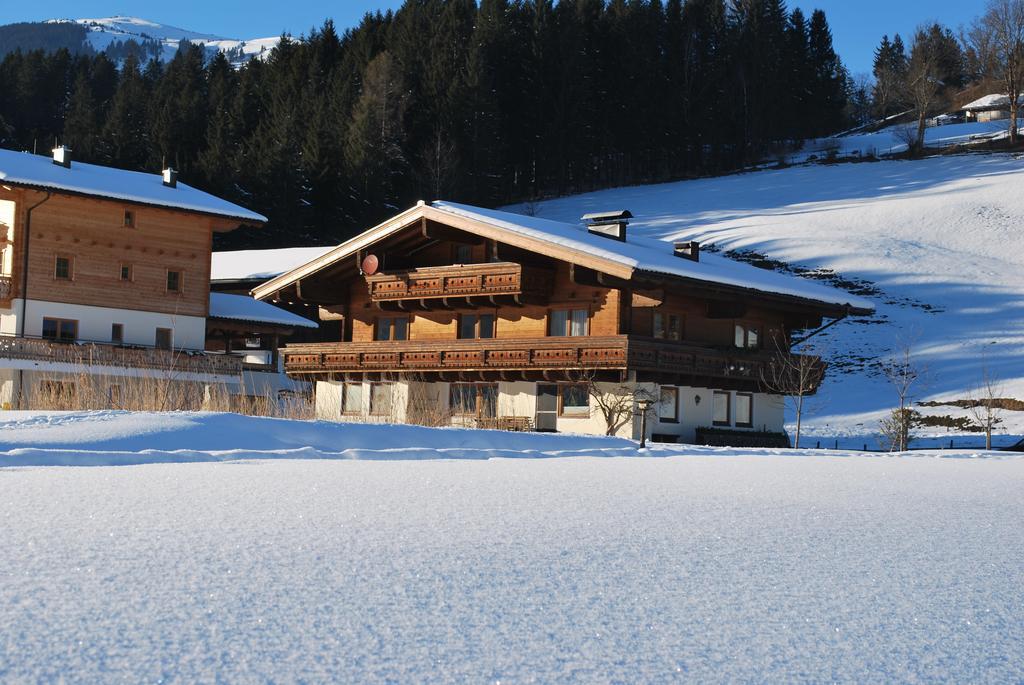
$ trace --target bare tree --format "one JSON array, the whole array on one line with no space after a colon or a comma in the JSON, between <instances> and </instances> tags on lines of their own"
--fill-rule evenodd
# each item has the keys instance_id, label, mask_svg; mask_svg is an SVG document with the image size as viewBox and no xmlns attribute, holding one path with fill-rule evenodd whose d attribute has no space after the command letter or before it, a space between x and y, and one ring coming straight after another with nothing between
<instances>
[{"instance_id":1,"label":"bare tree","mask_svg":"<svg viewBox=\"0 0 1024 685\"><path fill-rule=\"evenodd\" d=\"M809 409L808 399L817 392L823 378L824 367L820 358L820 348L810 343L803 343L799 354L794 354L787 343L775 337L775 351L770 361L761 371L761 384L768 392L783 396L787 406L794 412L796 423L794 447L799 449L803 414Z\"/></svg>"},{"instance_id":2,"label":"bare tree","mask_svg":"<svg viewBox=\"0 0 1024 685\"><path fill-rule=\"evenodd\" d=\"M991 374L986 360L983 364L981 381L970 398L968 409L977 424L981 426L985 433L985 450L992 450L992 433L994 428L1002 422L1001 415L1002 411L1001 398L1003 388L997 379Z\"/></svg>"},{"instance_id":3,"label":"bare tree","mask_svg":"<svg viewBox=\"0 0 1024 685\"><path fill-rule=\"evenodd\" d=\"M964 36L974 62L983 77L999 82L1008 98L1010 108L1009 135L1011 146L1018 142L1017 124L1020 98L1024 87L1024 0L989 0L985 13L972 24Z\"/></svg>"},{"instance_id":4,"label":"bare tree","mask_svg":"<svg viewBox=\"0 0 1024 685\"><path fill-rule=\"evenodd\" d=\"M924 376L924 370L914 357L911 343L902 343L894 354L882 364L882 372L896 393L898 405L881 423L881 431L891 451L906 451L910 441L910 432L915 414L912 406L914 389L919 386Z\"/></svg>"},{"instance_id":5,"label":"bare tree","mask_svg":"<svg viewBox=\"0 0 1024 685\"><path fill-rule=\"evenodd\" d=\"M591 397L601 413L606 425L606 435L611 436L616 435L619 430L631 422L637 411L637 405L640 400L656 400L647 389L629 383L611 384L599 384L596 380L596 374L591 371L582 371L572 375L573 382L585 385L589 396Z\"/></svg>"},{"instance_id":6,"label":"bare tree","mask_svg":"<svg viewBox=\"0 0 1024 685\"><path fill-rule=\"evenodd\" d=\"M927 118L948 103L948 94L963 82L963 57L959 43L950 31L937 24L918 28L915 34L906 73L905 88L906 97L917 112L917 134L911 152L916 155L923 150Z\"/></svg>"}]
</instances>

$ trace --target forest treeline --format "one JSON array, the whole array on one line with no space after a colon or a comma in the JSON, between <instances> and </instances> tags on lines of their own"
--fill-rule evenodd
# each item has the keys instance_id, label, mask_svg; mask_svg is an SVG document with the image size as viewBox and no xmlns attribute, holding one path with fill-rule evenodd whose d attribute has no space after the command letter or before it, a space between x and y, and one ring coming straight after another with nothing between
<instances>
[{"instance_id":1,"label":"forest treeline","mask_svg":"<svg viewBox=\"0 0 1024 685\"><path fill-rule=\"evenodd\" d=\"M397 12L367 14L359 25L339 35L330 20L298 41L286 37L268 56L235 69L222 54L210 59L201 46L184 44L169 63L56 51L15 51L0 61L0 145L48 153L55 141L72 146L75 159L146 171L174 165L182 180L268 215L269 228L228 238L263 246L338 242L419 199L443 198L488 206L615 185L669 180L730 170L802 140L839 131L857 117L850 104L859 97L834 50L825 13L788 10L783 0L481 0L408 0Z\"/></svg>"}]
</instances>

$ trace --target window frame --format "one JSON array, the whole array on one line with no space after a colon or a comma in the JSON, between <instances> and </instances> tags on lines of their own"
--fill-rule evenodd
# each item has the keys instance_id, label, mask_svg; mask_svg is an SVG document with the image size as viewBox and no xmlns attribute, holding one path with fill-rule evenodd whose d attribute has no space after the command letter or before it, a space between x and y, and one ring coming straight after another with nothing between
<instances>
[{"instance_id":1,"label":"window frame","mask_svg":"<svg viewBox=\"0 0 1024 685\"><path fill-rule=\"evenodd\" d=\"M341 414L344 416L360 416L363 414L364 400L364 382L347 381L342 383ZM351 388L358 388L358 408L350 411L347 407Z\"/></svg>"},{"instance_id":2,"label":"window frame","mask_svg":"<svg viewBox=\"0 0 1024 685\"><path fill-rule=\"evenodd\" d=\"M135 281L134 264L129 262L119 262L118 278L121 283L130 283ZM127 270L127 277L125 277L125 270Z\"/></svg>"},{"instance_id":3,"label":"window frame","mask_svg":"<svg viewBox=\"0 0 1024 685\"><path fill-rule=\"evenodd\" d=\"M161 327L155 327L154 348L169 351L173 351L174 347L174 332L173 328ZM160 344L160 340L161 332L166 332L168 339L168 346L165 347Z\"/></svg>"},{"instance_id":4,"label":"window frame","mask_svg":"<svg viewBox=\"0 0 1024 685\"><path fill-rule=\"evenodd\" d=\"M136 218L136 214L134 210L129 209L125 209L123 216L123 222L122 226L125 228L137 228Z\"/></svg>"},{"instance_id":5,"label":"window frame","mask_svg":"<svg viewBox=\"0 0 1024 685\"><path fill-rule=\"evenodd\" d=\"M487 405L486 390L491 390L494 394L494 415L497 416L497 406L499 390L499 385L495 382L451 382L449 386L449 410L454 417L473 417L480 418L490 416L485 410ZM455 395L457 391L464 391L471 389L473 396L472 411L468 411L469 407L464 403L455 403Z\"/></svg>"},{"instance_id":6,"label":"window frame","mask_svg":"<svg viewBox=\"0 0 1024 685\"><path fill-rule=\"evenodd\" d=\"M411 325L411 317L407 315L401 315L399 316L379 316L374 320L373 331L374 341L379 341L383 342L392 341L407 341L410 339ZM394 322L398 320L405 320L404 337L399 338L395 337L396 327ZM387 331L389 337L385 338L380 337L381 331L381 322L388 321Z\"/></svg>"},{"instance_id":7,"label":"window frame","mask_svg":"<svg viewBox=\"0 0 1024 685\"><path fill-rule=\"evenodd\" d=\"M734 321L734 335L733 344L736 349L757 350L762 348L763 337L762 332L762 325L754 323L742 321ZM736 344L741 330L743 337L743 345ZM751 334L752 332L756 341L754 345L750 344Z\"/></svg>"},{"instance_id":8,"label":"window frame","mask_svg":"<svg viewBox=\"0 0 1024 685\"><path fill-rule=\"evenodd\" d=\"M735 395L735 403L736 407L735 416L735 427L742 428L753 428L754 422L753 412L754 408L754 397L753 393L745 393L737 392ZM745 399L749 403L748 408L748 421L744 422L740 422L739 417L739 401L741 397Z\"/></svg>"},{"instance_id":9,"label":"window frame","mask_svg":"<svg viewBox=\"0 0 1024 685\"><path fill-rule=\"evenodd\" d=\"M658 419L659 423L665 423L676 424L680 422L679 410L680 404L680 395L678 386L659 386ZM662 416L662 409L664 405L663 394L667 391L671 391L673 394L672 416L668 418Z\"/></svg>"},{"instance_id":10,"label":"window frame","mask_svg":"<svg viewBox=\"0 0 1024 685\"><path fill-rule=\"evenodd\" d=\"M179 295L184 294L184 289L185 271L178 269L170 269L166 269L165 282L166 293L169 294ZM177 274L177 289L173 291L170 287L171 273Z\"/></svg>"},{"instance_id":11,"label":"window frame","mask_svg":"<svg viewBox=\"0 0 1024 685\"><path fill-rule=\"evenodd\" d=\"M548 309L547 325L548 337L587 337L590 333L590 329L591 311L589 307L556 307ZM584 312L584 331L578 335L572 335L573 325L573 312ZM565 313L565 324L564 331L559 334L553 332L555 328L555 317L556 313Z\"/></svg>"},{"instance_id":12,"label":"window frame","mask_svg":"<svg viewBox=\"0 0 1024 685\"><path fill-rule=\"evenodd\" d=\"M75 271L74 266L75 260L73 255L61 254L56 254L54 257L53 280L58 281L74 281L74 275ZM67 261L67 275L63 276L59 275L58 270L61 260Z\"/></svg>"},{"instance_id":13,"label":"window frame","mask_svg":"<svg viewBox=\"0 0 1024 685\"><path fill-rule=\"evenodd\" d=\"M558 418L583 419L591 418L591 401L589 384L585 383L578 383L564 382L558 384ZM585 411L583 407L572 407L567 411L565 404L565 394L568 389L573 387L582 388L586 401Z\"/></svg>"},{"instance_id":14,"label":"window frame","mask_svg":"<svg viewBox=\"0 0 1024 685\"><path fill-rule=\"evenodd\" d=\"M393 381L370 381L369 415L374 416L392 416L394 408L394 389L396 385ZM387 386L389 389L389 406L386 410L382 411L375 405L375 390Z\"/></svg>"},{"instance_id":15,"label":"window frame","mask_svg":"<svg viewBox=\"0 0 1024 685\"><path fill-rule=\"evenodd\" d=\"M684 323L685 319L683 315L676 313L664 312L654 309L651 322L651 338L672 342L682 342L684 335ZM675 338L670 333L673 329L673 322L675 325Z\"/></svg>"},{"instance_id":16,"label":"window frame","mask_svg":"<svg viewBox=\"0 0 1024 685\"><path fill-rule=\"evenodd\" d=\"M41 338L57 342L73 342L78 340L79 320L67 319L56 317L48 317L44 316L41 329ZM56 336L51 336L46 335L46 329L48 320L54 322L56 326ZM70 338L62 335L64 328L70 325L73 334Z\"/></svg>"},{"instance_id":17,"label":"window frame","mask_svg":"<svg viewBox=\"0 0 1024 685\"><path fill-rule=\"evenodd\" d=\"M716 390L712 392L712 426L732 426L732 408L731 393L727 391L720 391ZM724 397L725 401L726 417L725 421L720 421L714 418L717 410L716 401L719 396Z\"/></svg>"},{"instance_id":18,"label":"window frame","mask_svg":"<svg viewBox=\"0 0 1024 685\"><path fill-rule=\"evenodd\" d=\"M119 345L124 345L124 323L112 322L111 327L111 343ZM117 334L115 337L115 331Z\"/></svg>"},{"instance_id":19,"label":"window frame","mask_svg":"<svg viewBox=\"0 0 1024 685\"><path fill-rule=\"evenodd\" d=\"M475 263L474 246L469 244L455 243L452 248L452 258L453 264L459 264L466 265ZM468 250L468 258L463 260L463 252Z\"/></svg>"},{"instance_id":20,"label":"window frame","mask_svg":"<svg viewBox=\"0 0 1024 685\"><path fill-rule=\"evenodd\" d=\"M495 312L474 313L459 314L458 321L457 335L459 340L489 340L495 338L498 318ZM489 316L490 322L490 330L488 336L482 336L482 319ZM466 324L472 318L472 336L466 336L464 328Z\"/></svg>"}]
</instances>

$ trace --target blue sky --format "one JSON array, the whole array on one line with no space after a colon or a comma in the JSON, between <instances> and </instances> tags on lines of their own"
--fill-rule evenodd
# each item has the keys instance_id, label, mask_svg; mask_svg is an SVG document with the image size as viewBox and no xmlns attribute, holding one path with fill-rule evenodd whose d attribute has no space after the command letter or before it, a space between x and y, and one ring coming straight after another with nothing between
<instances>
[{"instance_id":1,"label":"blue sky","mask_svg":"<svg viewBox=\"0 0 1024 685\"><path fill-rule=\"evenodd\" d=\"M252 38L279 34L284 31L300 35L330 16L340 28L354 25L365 11L398 7L402 0L294 0L290 2L251 0L171 0L161 3L137 0L47 0L39 4L6 2L0 3L0 24L60 17L102 17L120 14L136 16L197 31L237 38ZM811 2L789 0L790 7L800 6L808 14L816 6L826 11L835 36L837 48L845 63L856 73L870 70L873 49L883 33L911 33L916 25L927 20L936 20L948 25L955 30L982 11L983 0L816 0Z\"/></svg>"}]
</instances>

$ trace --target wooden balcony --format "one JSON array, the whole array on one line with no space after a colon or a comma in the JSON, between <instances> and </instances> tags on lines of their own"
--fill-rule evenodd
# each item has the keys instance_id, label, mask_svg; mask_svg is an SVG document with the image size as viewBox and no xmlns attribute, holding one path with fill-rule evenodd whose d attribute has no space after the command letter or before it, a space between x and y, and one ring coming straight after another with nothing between
<instances>
[{"instance_id":1,"label":"wooden balcony","mask_svg":"<svg viewBox=\"0 0 1024 685\"><path fill-rule=\"evenodd\" d=\"M124 346L89 342L85 343L55 341L42 339L7 336L0 336L0 364L4 359L34 363L50 363L70 365L83 372L92 372L92 366L160 370L175 374L190 374L232 376L241 375L242 359L234 356L181 350L166 350L146 347Z\"/></svg>"},{"instance_id":2,"label":"wooden balcony","mask_svg":"<svg viewBox=\"0 0 1024 685\"><path fill-rule=\"evenodd\" d=\"M0 275L0 307L6 308L10 307L12 301L14 288L14 280L12 275Z\"/></svg>"},{"instance_id":3,"label":"wooden balcony","mask_svg":"<svg viewBox=\"0 0 1024 685\"><path fill-rule=\"evenodd\" d=\"M514 299L525 298L537 303L546 302L552 286L553 276L550 271L511 262L491 262L493 263L428 267L365 276L372 301L379 303L418 300L425 302L449 299L509 296Z\"/></svg>"},{"instance_id":4,"label":"wooden balcony","mask_svg":"<svg viewBox=\"0 0 1024 685\"><path fill-rule=\"evenodd\" d=\"M350 343L324 343L289 345L282 350L287 374L302 378L340 374L374 372L389 374L508 371L525 372L600 370L636 371L651 379L663 378L667 384L672 377L730 380L742 386L758 385L767 377L767 365L772 363L773 355L765 352L695 347L654 341L638 337L622 335L603 337L555 337L532 339L451 340ZM824 364L817 360L816 364L824 371Z\"/></svg>"}]
</instances>

